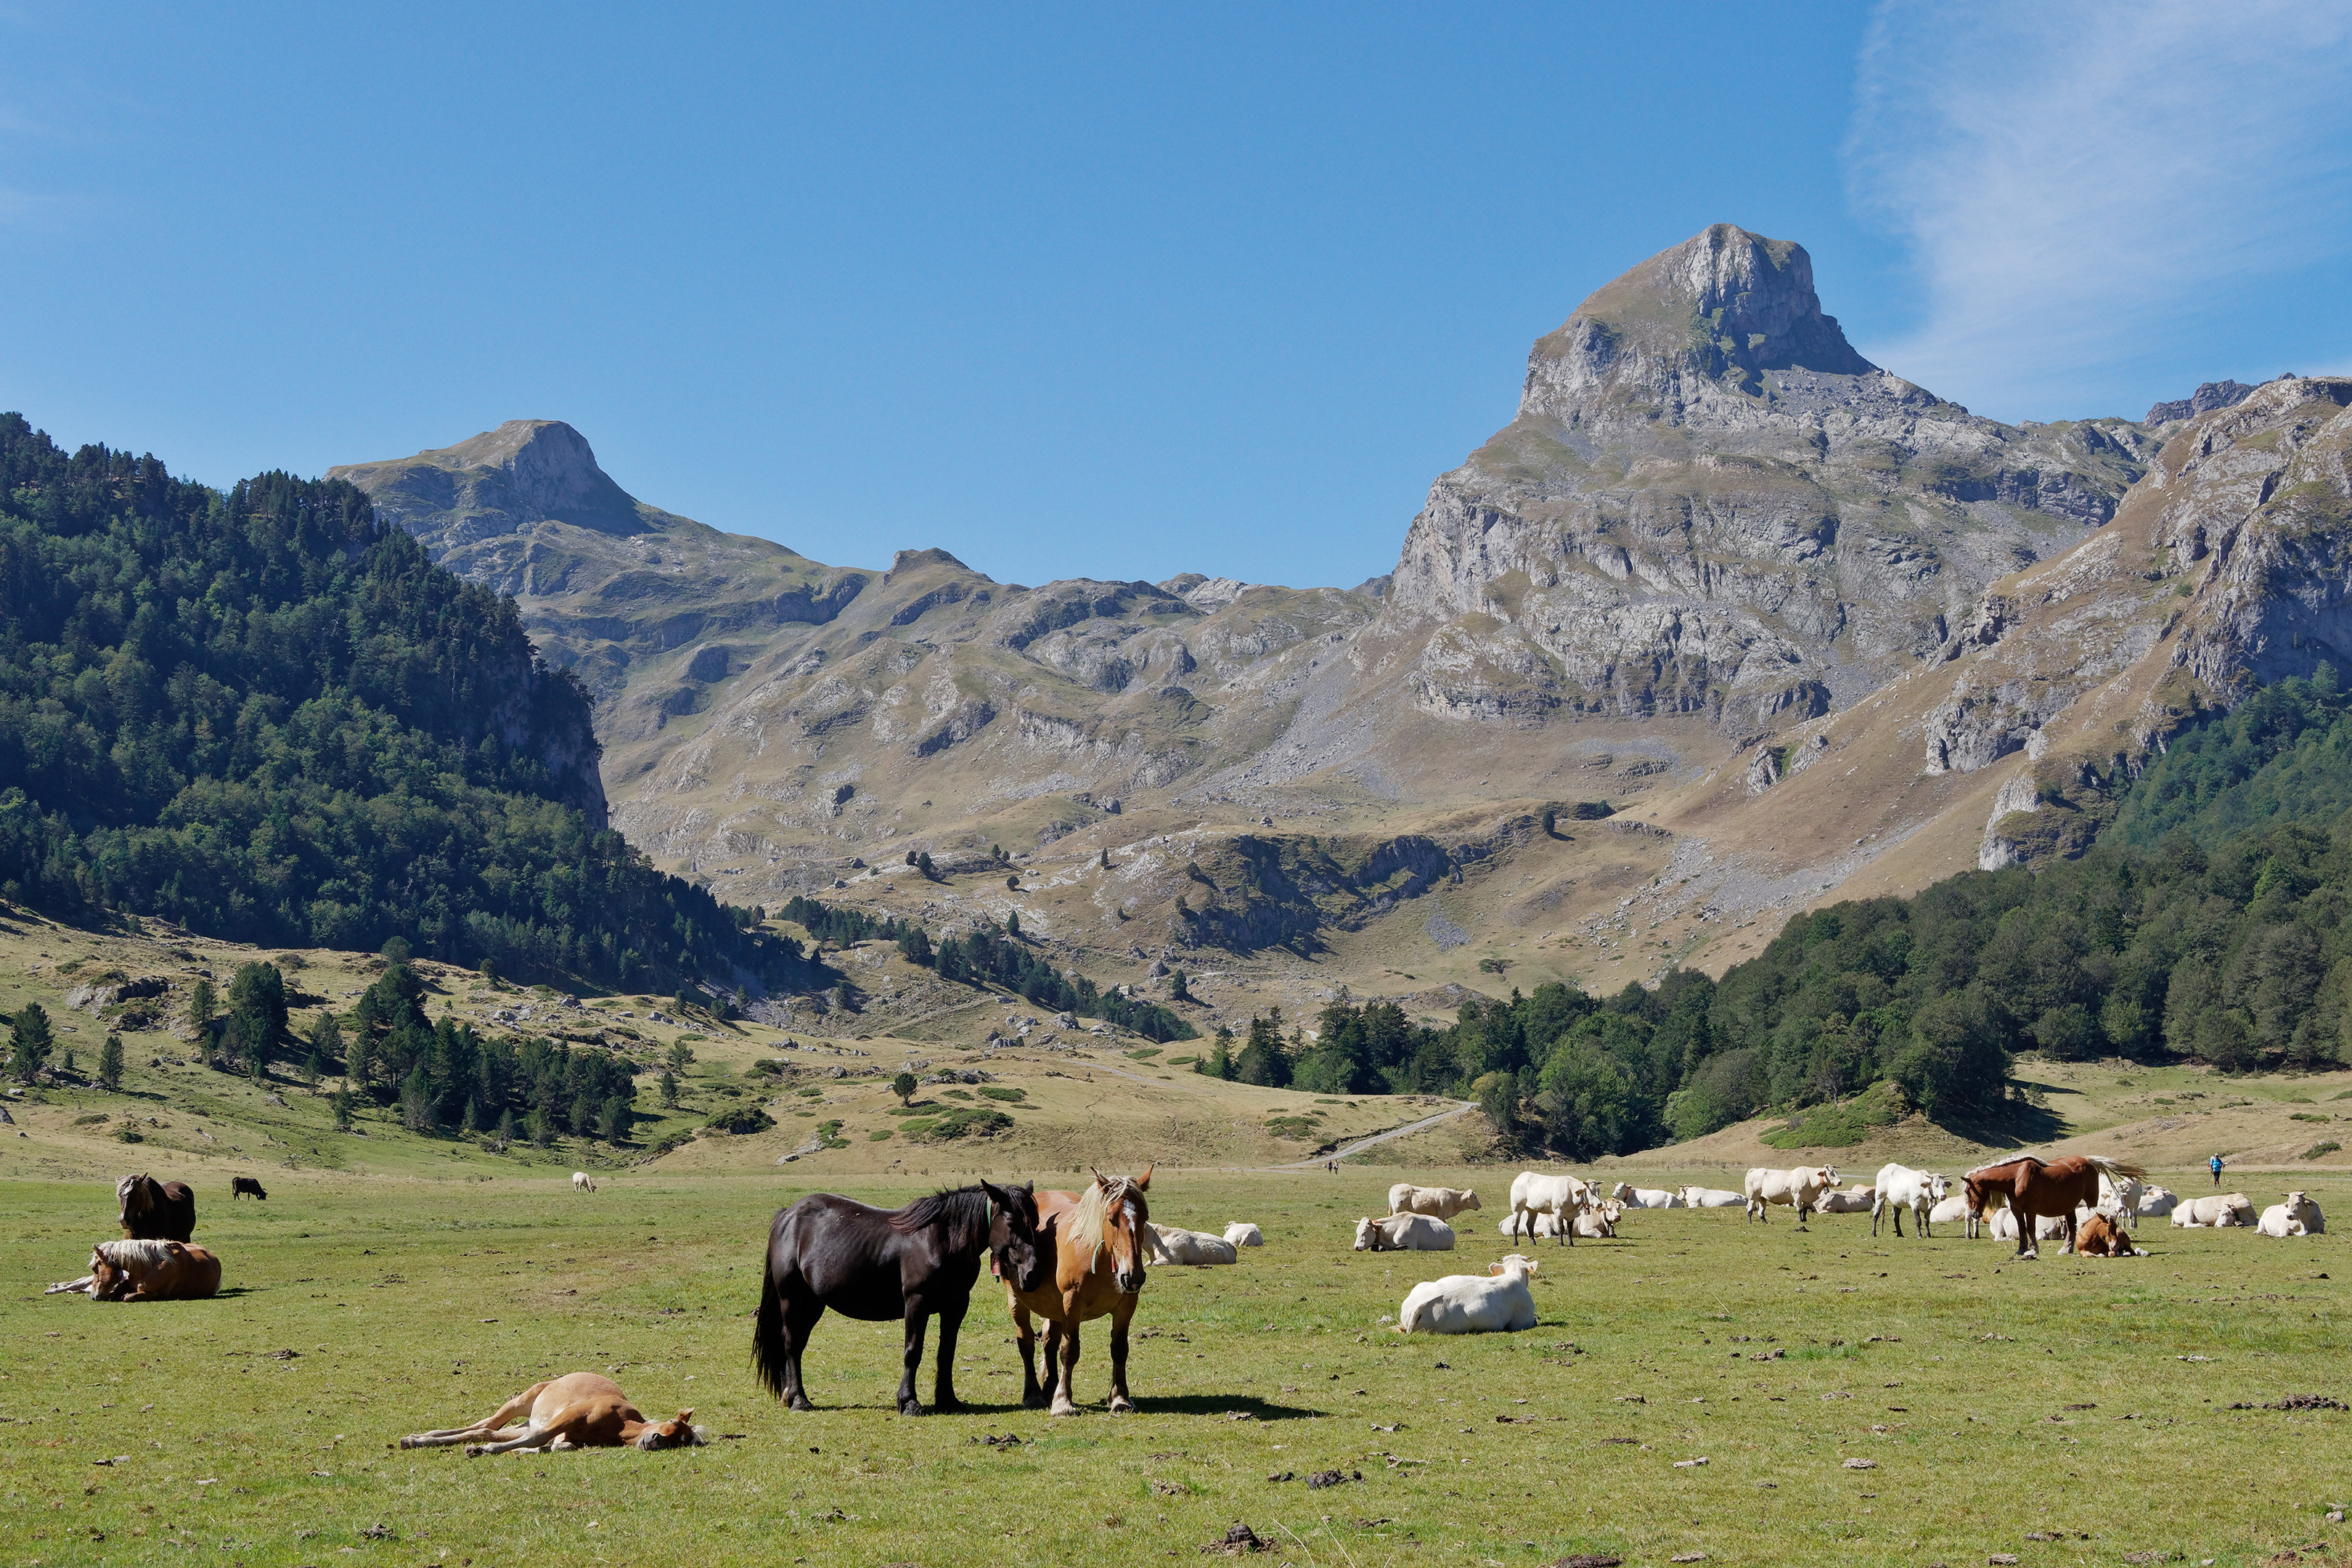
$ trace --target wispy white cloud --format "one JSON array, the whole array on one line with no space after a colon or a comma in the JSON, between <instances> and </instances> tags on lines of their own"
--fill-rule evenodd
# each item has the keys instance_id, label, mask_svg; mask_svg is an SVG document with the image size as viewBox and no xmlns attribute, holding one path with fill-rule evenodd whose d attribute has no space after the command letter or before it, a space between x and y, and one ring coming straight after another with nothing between
<instances>
[{"instance_id":1,"label":"wispy white cloud","mask_svg":"<svg viewBox=\"0 0 2352 1568\"><path fill-rule=\"evenodd\" d=\"M2137 380L2132 369L2168 369L2160 339L2247 300L2242 291L2352 248L2352 5L2344 0L2158 0L1958 6L1911 0L1886 0L1862 50L1846 165L1853 198L1909 242L1918 271L1922 310L1912 331L1863 345L1871 357L1945 395L2008 416L2089 411L2079 403ZM2352 353L2352 329L2336 297L2327 340L2308 344L2314 359Z\"/></svg>"}]
</instances>

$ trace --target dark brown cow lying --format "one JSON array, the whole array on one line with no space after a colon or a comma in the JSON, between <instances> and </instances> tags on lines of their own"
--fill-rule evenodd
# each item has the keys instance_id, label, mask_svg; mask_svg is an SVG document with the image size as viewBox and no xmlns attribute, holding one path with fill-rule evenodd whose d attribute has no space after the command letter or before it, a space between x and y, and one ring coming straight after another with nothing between
<instances>
[{"instance_id":1,"label":"dark brown cow lying","mask_svg":"<svg viewBox=\"0 0 2352 1568\"><path fill-rule=\"evenodd\" d=\"M2078 1228L2075 1250L2077 1255L2113 1258L2126 1258L2144 1255L2136 1246L2129 1236L2113 1217L2103 1212L2095 1212L2086 1220L2083 1221Z\"/></svg>"},{"instance_id":2,"label":"dark brown cow lying","mask_svg":"<svg viewBox=\"0 0 2352 1568\"><path fill-rule=\"evenodd\" d=\"M205 1249L176 1241L146 1239L100 1242L93 1248L89 1292L96 1300L133 1301L204 1299L216 1295L222 1277L221 1260Z\"/></svg>"},{"instance_id":3,"label":"dark brown cow lying","mask_svg":"<svg viewBox=\"0 0 2352 1568\"><path fill-rule=\"evenodd\" d=\"M613 1382L599 1373L575 1373L532 1385L471 1426L409 1435L399 1440L401 1449L465 1444L467 1457L528 1449L557 1450L594 1447L627 1446L647 1450L704 1444L708 1431L690 1425L691 1409L682 1410L671 1421L648 1422ZM524 1424L519 1428L507 1425L519 1419Z\"/></svg>"}]
</instances>

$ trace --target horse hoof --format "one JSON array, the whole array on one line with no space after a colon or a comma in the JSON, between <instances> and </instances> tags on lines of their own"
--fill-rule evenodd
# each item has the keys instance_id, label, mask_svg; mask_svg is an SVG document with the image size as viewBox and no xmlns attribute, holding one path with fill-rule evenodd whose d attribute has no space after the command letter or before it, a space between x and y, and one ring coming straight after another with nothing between
<instances>
[{"instance_id":1,"label":"horse hoof","mask_svg":"<svg viewBox=\"0 0 2352 1568\"><path fill-rule=\"evenodd\" d=\"M795 1396L787 1402L788 1408L798 1413L814 1413L814 1407L812 1403L803 1396Z\"/></svg>"},{"instance_id":2,"label":"horse hoof","mask_svg":"<svg viewBox=\"0 0 2352 1568\"><path fill-rule=\"evenodd\" d=\"M923 1416L926 1413L925 1407L918 1401L910 1400L900 1402L899 1410L902 1415L912 1417Z\"/></svg>"},{"instance_id":3,"label":"horse hoof","mask_svg":"<svg viewBox=\"0 0 2352 1568\"><path fill-rule=\"evenodd\" d=\"M1136 1407L1132 1401L1122 1396L1110 1401L1108 1408L1109 1414L1114 1415L1136 1413Z\"/></svg>"},{"instance_id":4,"label":"horse hoof","mask_svg":"<svg viewBox=\"0 0 2352 1568\"><path fill-rule=\"evenodd\" d=\"M470 1458L479 1457L485 1452L484 1445L467 1445L463 1451L465 1457Z\"/></svg>"},{"instance_id":5,"label":"horse hoof","mask_svg":"<svg viewBox=\"0 0 2352 1568\"><path fill-rule=\"evenodd\" d=\"M1073 1403L1058 1400L1051 1406L1049 1414L1055 1417L1076 1416L1081 1414L1080 1408Z\"/></svg>"},{"instance_id":6,"label":"horse hoof","mask_svg":"<svg viewBox=\"0 0 2352 1568\"><path fill-rule=\"evenodd\" d=\"M1048 1402L1043 1394L1024 1394L1021 1403L1024 1409L1035 1410L1047 1408Z\"/></svg>"}]
</instances>

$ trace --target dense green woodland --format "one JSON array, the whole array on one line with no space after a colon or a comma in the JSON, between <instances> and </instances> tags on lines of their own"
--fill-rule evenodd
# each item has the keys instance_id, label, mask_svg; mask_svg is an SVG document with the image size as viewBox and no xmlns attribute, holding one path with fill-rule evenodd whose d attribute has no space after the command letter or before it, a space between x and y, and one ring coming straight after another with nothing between
<instances>
[{"instance_id":1,"label":"dense green woodland","mask_svg":"<svg viewBox=\"0 0 2352 1568\"><path fill-rule=\"evenodd\" d=\"M745 931L749 917L662 873L605 829L588 700L575 679L538 661L511 601L435 567L404 532L377 526L367 497L352 486L267 473L224 491L170 477L160 461L89 445L69 456L15 414L0 415L0 895L85 921L116 910L159 915L208 934L262 944L372 949L396 936L439 960L635 989L667 989L685 976L793 969L798 954Z\"/></svg>"},{"instance_id":2,"label":"dense green woodland","mask_svg":"<svg viewBox=\"0 0 2352 1568\"><path fill-rule=\"evenodd\" d=\"M1843 903L1794 919L1763 953L1715 981L1688 972L1601 1000L1563 984L1465 1005L1449 1029L1414 1027L1392 1003L1327 1008L1316 1040L1260 1017L1237 1050L1222 1039L1199 1070L1325 1093L1441 1091L1478 1097L1496 1123L1530 1146L1580 1159L1702 1135L1769 1108L1797 1110L1889 1079L1937 1120L1963 1121L1997 1111L2017 1052L2061 1058L2195 1056L2227 1070L2321 1068L2352 1058L2352 710L2329 670L2260 690L2235 711L2178 738L2134 785L2096 847L2077 861L1953 876L1911 899Z\"/></svg>"}]
</instances>

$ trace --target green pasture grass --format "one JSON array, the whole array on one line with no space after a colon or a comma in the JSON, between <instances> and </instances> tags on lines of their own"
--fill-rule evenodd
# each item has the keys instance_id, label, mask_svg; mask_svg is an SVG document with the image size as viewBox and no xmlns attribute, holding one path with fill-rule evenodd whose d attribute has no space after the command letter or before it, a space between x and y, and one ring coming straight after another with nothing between
<instances>
[{"instance_id":1,"label":"green pasture grass","mask_svg":"<svg viewBox=\"0 0 2352 1568\"><path fill-rule=\"evenodd\" d=\"M1153 1181L1153 1217L1202 1230L1254 1219L1268 1239L1234 1268L1152 1269L1136 1321L1133 1416L1104 1415L1108 1330L1086 1332L1074 1419L1024 1410L1003 1302L983 1277L965 1324L956 1378L969 1414L897 1415L898 1328L826 1318L805 1363L816 1414L792 1415L753 1385L747 1357L768 1217L806 1187L775 1178L611 1173L577 1197L560 1178L436 1181L278 1172L266 1205L204 1192L198 1237L226 1260L226 1294L211 1301L112 1307L37 1289L80 1272L91 1241L113 1233L111 1191L101 1182L0 1183L0 1568L120 1563L321 1564L1139 1563L1184 1561L1244 1521L1292 1564L1542 1564L1581 1552L1646 1564L1700 1551L1710 1564L2117 1562L2147 1551L2241 1565L2345 1533L2323 1511L2352 1498L2352 1413L2232 1409L2310 1393L2348 1400L2346 1242L2144 1226L2145 1259L2012 1261L1992 1242L1871 1238L1866 1215L1748 1226L1738 1211L1633 1213L1615 1243L1537 1244L1538 1327L1520 1335L1404 1339L1381 1323L1416 1279L1483 1268L1504 1249L1492 1210L1465 1216L1461 1251L1441 1256L1349 1251L1353 1218L1382 1210L1390 1170L1273 1175L1162 1170ZM473 1419L534 1380L571 1370L609 1370L648 1414L690 1406L719 1438L705 1450L478 1458L390 1447L402 1433ZM900 1202L926 1184L863 1181L847 1189L873 1202ZM2352 1183L2312 1190L2352 1224ZM1493 1171L1415 1173L1418 1180L1492 1184ZM1334 1469L1350 1480L1310 1490L1305 1478Z\"/></svg>"}]
</instances>

